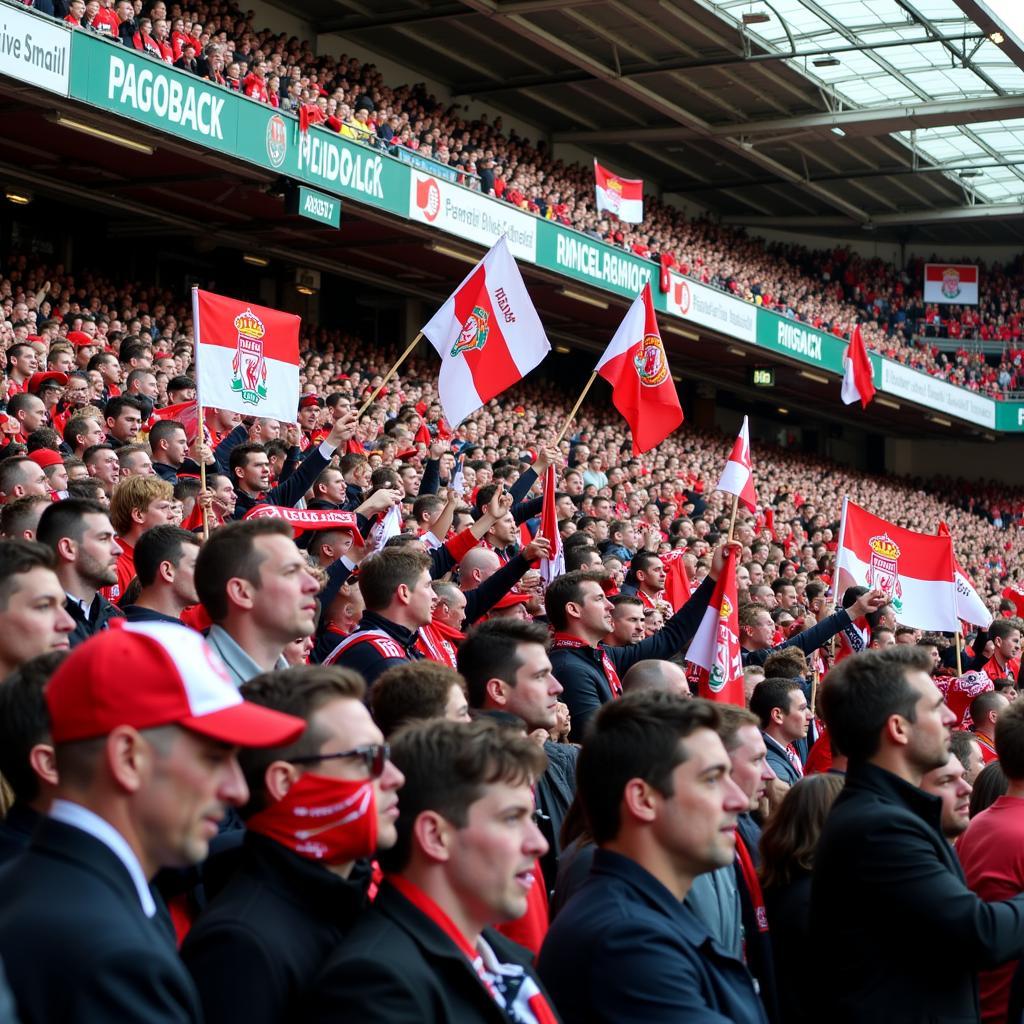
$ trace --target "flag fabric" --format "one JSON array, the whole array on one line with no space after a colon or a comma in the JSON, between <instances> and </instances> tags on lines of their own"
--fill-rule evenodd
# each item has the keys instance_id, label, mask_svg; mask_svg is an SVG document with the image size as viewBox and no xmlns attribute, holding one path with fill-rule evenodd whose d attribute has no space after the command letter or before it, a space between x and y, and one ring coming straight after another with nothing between
<instances>
[{"instance_id":1,"label":"flag fabric","mask_svg":"<svg viewBox=\"0 0 1024 1024\"><path fill-rule=\"evenodd\" d=\"M641 223L643 219L643 179L627 179L613 174L601 166L595 158L594 165L596 197L596 206L598 211L608 211L621 220L630 223Z\"/></svg>"},{"instance_id":2,"label":"flag fabric","mask_svg":"<svg viewBox=\"0 0 1024 1024\"><path fill-rule=\"evenodd\" d=\"M181 423L185 430L188 443L192 445L199 433L198 403L193 400L154 410L151 419L151 423L163 420L176 421Z\"/></svg>"},{"instance_id":3,"label":"flag fabric","mask_svg":"<svg viewBox=\"0 0 1024 1024\"><path fill-rule=\"evenodd\" d=\"M733 546L727 550L724 566L717 582L707 609L687 652L687 660L700 669L698 696L718 702L744 707L743 669L739 630L736 571L739 547Z\"/></svg>"},{"instance_id":4,"label":"flag fabric","mask_svg":"<svg viewBox=\"0 0 1024 1024\"><path fill-rule=\"evenodd\" d=\"M993 616L964 572L956 557L954 548L954 566L957 612L959 618L965 622L986 628L992 624ZM940 521L937 530L939 536L951 536L948 526L944 521Z\"/></svg>"},{"instance_id":5,"label":"flag fabric","mask_svg":"<svg viewBox=\"0 0 1024 1024\"><path fill-rule=\"evenodd\" d=\"M383 550L387 542L391 537L398 536L402 531L402 508L400 503L393 506L380 516L371 528L366 539L366 546L368 553L374 553Z\"/></svg>"},{"instance_id":6,"label":"flag fabric","mask_svg":"<svg viewBox=\"0 0 1024 1024\"><path fill-rule=\"evenodd\" d=\"M507 243L503 235L475 267L422 330L442 359L438 391L448 424L457 425L487 402L518 382L540 363L550 350L550 344Z\"/></svg>"},{"instance_id":7,"label":"flag fabric","mask_svg":"<svg viewBox=\"0 0 1024 1024\"><path fill-rule=\"evenodd\" d=\"M741 504L754 514L757 509L757 500L754 485L750 449L748 417L744 416L741 427L726 465L719 480L717 490L737 496Z\"/></svg>"},{"instance_id":8,"label":"flag fabric","mask_svg":"<svg viewBox=\"0 0 1024 1024\"><path fill-rule=\"evenodd\" d=\"M541 521L538 534L550 542L550 557L541 559L539 572L546 587L556 578L565 572L564 552L556 514L556 476L555 467L552 463L545 469L542 504Z\"/></svg>"},{"instance_id":9,"label":"flag fabric","mask_svg":"<svg viewBox=\"0 0 1024 1024\"><path fill-rule=\"evenodd\" d=\"M649 281L630 307L596 368L596 372L613 387L612 402L627 421L632 434L633 454L640 454L658 445L683 422L683 415L654 312Z\"/></svg>"},{"instance_id":10,"label":"flag fabric","mask_svg":"<svg viewBox=\"0 0 1024 1024\"><path fill-rule=\"evenodd\" d=\"M925 273L923 294L925 303L977 305L979 300L979 267L974 265L932 264L925 264Z\"/></svg>"},{"instance_id":11,"label":"flag fabric","mask_svg":"<svg viewBox=\"0 0 1024 1024\"><path fill-rule=\"evenodd\" d=\"M859 585L880 589L885 592L899 622L924 630L956 632L960 629L957 608L952 539L948 536L926 535L897 526L844 499L836 559L837 598L850 586Z\"/></svg>"},{"instance_id":12,"label":"flag fabric","mask_svg":"<svg viewBox=\"0 0 1024 1024\"><path fill-rule=\"evenodd\" d=\"M666 601L671 605L674 612L678 612L691 596L692 589L683 558L686 552L681 549L676 549L661 556L661 560L666 569L666 575L663 595Z\"/></svg>"},{"instance_id":13,"label":"flag fabric","mask_svg":"<svg viewBox=\"0 0 1024 1024\"><path fill-rule=\"evenodd\" d=\"M255 416L295 423L299 394L299 336L301 320L298 316L193 288L193 302L197 396L202 405Z\"/></svg>"},{"instance_id":14,"label":"flag fabric","mask_svg":"<svg viewBox=\"0 0 1024 1024\"><path fill-rule=\"evenodd\" d=\"M873 369L858 324L854 327L845 357L845 366L841 392L842 401L846 404L851 404L859 400L865 409L874 397Z\"/></svg>"},{"instance_id":15,"label":"flag fabric","mask_svg":"<svg viewBox=\"0 0 1024 1024\"><path fill-rule=\"evenodd\" d=\"M362 540L355 513L341 510L311 510L264 504L257 504L244 515L243 520L272 518L283 520L291 525L296 538L307 531L333 530L352 533L357 543L361 544Z\"/></svg>"}]
</instances>

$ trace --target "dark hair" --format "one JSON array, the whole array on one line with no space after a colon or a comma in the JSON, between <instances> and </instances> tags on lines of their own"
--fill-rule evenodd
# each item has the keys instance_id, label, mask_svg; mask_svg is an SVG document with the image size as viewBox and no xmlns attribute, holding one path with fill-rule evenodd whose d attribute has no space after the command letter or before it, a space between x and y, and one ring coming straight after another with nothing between
<instances>
[{"instance_id":1,"label":"dark hair","mask_svg":"<svg viewBox=\"0 0 1024 1024\"><path fill-rule=\"evenodd\" d=\"M547 759L542 749L530 739L501 728L493 722L484 719L469 723L434 721L413 724L401 730L392 740L392 759L407 779L401 791L396 844L392 849L377 854L384 871L400 872L408 865L412 851L412 832L416 820L424 811L434 811L458 828L466 827L470 806L484 796L485 787L499 783L531 785L545 770Z\"/></svg>"},{"instance_id":2,"label":"dark hair","mask_svg":"<svg viewBox=\"0 0 1024 1024\"><path fill-rule=\"evenodd\" d=\"M1007 777L1013 781L1024 780L1024 702L1018 700L1011 703L997 718L996 722L994 740L999 761Z\"/></svg>"},{"instance_id":3,"label":"dark hair","mask_svg":"<svg viewBox=\"0 0 1024 1024\"><path fill-rule=\"evenodd\" d=\"M136 398L130 395L119 395L111 398L107 401L103 409L104 417L117 419L126 409L133 409L142 415L145 411L142 403Z\"/></svg>"},{"instance_id":4,"label":"dark hair","mask_svg":"<svg viewBox=\"0 0 1024 1024\"><path fill-rule=\"evenodd\" d=\"M17 392L7 400L6 410L9 415L15 416L17 412L27 409L30 405L32 399L38 399L37 395L27 392Z\"/></svg>"},{"instance_id":5,"label":"dark hair","mask_svg":"<svg viewBox=\"0 0 1024 1024\"><path fill-rule=\"evenodd\" d=\"M91 421L98 421L98 417L94 415L76 415L65 424L62 436L65 444L73 450L77 447L78 442L77 440L78 436L88 430L88 423Z\"/></svg>"},{"instance_id":6,"label":"dark hair","mask_svg":"<svg viewBox=\"0 0 1024 1024\"><path fill-rule=\"evenodd\" d=\"M23 350L27 350L34 351L31 345L26 342L18 342L11 346L7 351L7 370L13 367L16 360Z\"/></svg>"},{"instance_id":7,"label":"dark hair","mask_svg":"<svg viewBox=\"0 0 1024 1024\"><path fill-rule=\"evenodd\" d=\"M718 734L728 752L732 751L739 745L738 740L739 730L745 726L755 726L759 728L759 719L755 714L745 708L729 704L718 705L720 720L718 728Z\"/></svg>"},{"instance_id":8,"label":"dark hair","mask_svg":"<svg viewBox=\"0 0 1024 1024\"><path fill-rule=\"evenodd\" d=\"M42 513L36 514L36 510L39 505L47 507L52 503L47 495L26 495L0 506L0 534L7 538L14 539L22 539L21 534L27 529L35 527Z\"/></svg>"},{"instance_id":9,"label":"dark hair","mask_svg":"<svg viewBox=\"0 0 1024 1024\"><path fill-rule=\"evenodd\" d=\"M971 746L979 744L976 736L971 732L964 730L953 730L951 734L951 752L960 761L966 773L970 769Z\"/></svg>"},{"instance_id":10,"label":"dark hair","mask_svg":"<svg viewBox=\"0 0 1024 1024\"><path fill-rule=\"evenodd\" d=\"M0 540L0 611L6 611L11 597L19 590L17 577L37 568L55 569L56 559L52 549L34 541L17 538Z\"/></svg>"},{"instance_id":11,"label":"dark hair","mask_svg":"<svg viewBox=\"0 0 1024 1024\"><path fill-rule=\"evenodd\" d=\"M881 733L890 716L897 714L912 722L916 721L916 707L919 695L906 679L909 671L931 672L932 660L926 652L914 646L902 645L879 650L871 650L846 658L830 671L819 697L821 712L837 748L842 750L852 762L865 762L877 753L881 742Z\"/></svg>"},{"instance_id":12,"label":"dark hair","mask_svg":"<svg viewBox=\"0 0 1024 1024\"><path fill-rule=\"evenodd\" d=\"M99 500L106 495L99 480L92 477L69 481L68 492L70 498L89 501L100 505L105 514L107 510Z\"/></svg>"},{"instance_id":13,"label":"dark hair","mask_svg":"<svg viewBox=\"0 0 1024 1024\"><path fill-rule=\"evenodd\" d=\"M186 390L195 387L195 383L193 379L186 375L178 375L170 379L167 384L167 392Z\"/></svg>"},{"instance_id":14,"label":"dark hair","mask_svg":"<svg viewBox=\"0 0 1024 1024\"><path fill-rule=\"evenodd\" d=\"M27 482L23 470L28 466L34 464L32 460L24 456L18 456L10 458L6 458L0 461L0 494L10 494L14 488Z\"/></svg>"},{"instance_id":15,"label":"dark hair","mask_svg":"<svg viewBox=\"0 0 1024 1024\"><path fill-rule=\"evenodd\" d=\"M486 697L486 685L489 679L497 678L514 687L517 673L522 664L518 654L519 646L527 644L538 644L546 650L550 649L550 635L546 627L538 623L509 619L495 619L480 624L471 629L458 649L458 667L466 682L470 707L483 708Z\"/></svg>"},{"instance_id":16,"label":"dark hair","mask_svg":"<svg viewBox=\"0 0 1024 1024\"><path fill-rule=\"evenodd\" d=\"M582 583L593 582L601 585L605 578L604 571L591 571L577 570L565 573L557 578L549 585L545 595L545 608L549 622L557 630L564 630L568 624L566 609L567 603L579 603L583 597Z\"/></svg>"},{"instance_id":17,"label":"dark hair","mask_svg":"<svg viewBox=\"0 0 1024 1024\"><path fill-rule=\"evenodd\" d=\"M50 720L44 697L44 687L58 667L68 655L69 651L50 651L26 661L0 683L0 773L10 786L19 802L27 804L39 796L39 781L29 762L29 757L32 747L41 743L50 743Z\"/></svg>"},{"instance_id":18,"label":"dark hair","mask_svg":"<svg viewBox=\"0 0 1024 1024\"><path fill-rule=\"evenodd\" d=\"M988 629L987 635L989 640L1006 639L1015 631L1020 631L1020 624L1016 619L1010 618L997 618L991 624Z\"/></svg>"},{"instance_id":19,"label":"dark hair","mask_svg":"<svg viewBox=\"0 0 1024 1024\"><path fill-rule=\"evenodd\" d=\"M134 549L134 563L137 576L142 587L152 586L156 579L161 564L166 561L177 567L181 559L185 545L199 547L199 539L192 533L174 525L158 525L144 532L140 537Z\"/></svg>"},{"instance_id":20,"label":"dark hair","mask_svg":"<svg viewBox=\"0 0 1024 1024\"><path fill-rule=\"evenodd\" d=\"M402 584L413 588L424 570L429 570L432 564L430 557L425 551L396 546L381 551L361 563L358 585L367 609L374 612L383 611L391 602L398 587Z\"/></svg>"},{"instance_id":21,"label":"dark hair","mask_svg":"<svg viewBox=\"0 0 1024 1024\"><path fill-rule=\"evenodd\" d=\"M466 686L463 676L446 665L425 659L402 663L387 670L376 679L370 693L370 709L374 719L385 736L390 736L400 727L414 721L444 718L448 699L452 686L458 685L465 694Z\"/></svg>"},{"instance_id":22,"label":"dark hair","mask_svg":"<svg viewBox=\"0 0 1024 1024\"><path fill-rule=\"evenodd\" d=\"M976 729L983 720L991 712L1003 708L1006 700L1005 695L999 694L993 689L979 694L971 701L970 708L971 719Z\"/></svg>"},{"instance_id":23,"label":"dark hair","mask_svg":"<svg viewBox=\"0 0 1024 1024\"><path fill-rule=\"evenodd\" d=\"M229 466L233 483L237 478L236 469L244 469L250 455L267 453L264 445L256 443L245 443L232 448L229 458Z\"/></svg>"},{"instance_id":24,"label":"dark hair","mask_svg":"<svg viewBox=\"0 0 1024 1024\"><path fill-rule=\"evenodd\" d=\"M988 808L1000 797L1007 793L1009 786L1009 781L1000 761L993 761L984 767L978 775L974 782L969 804L969 817L973 819L978 814Z\"/></svg>"},{"instance_id":25,"label":"dark hair","mask_svg":"<svg viewBox=\"0 0 1024 1024\"><path fill-rule=\"evenodd\" d=\"M47 449L59 452L62 439L59 433L51 427L43 426L31 432L26 439L26 451L30 454L38 450Z\"/></svg>"},{"instance_id":26,"label":"dark hair","mask_svg":"<svg viewBox=\"0 0 1024 1024\"><path fill-rule=\"evenodd\" d=\"M84 516L95 514L108 516L108 511L99 501L83 498L70 497L62 501L53 503L42 514L36 532L36 539L56 553L58 542L65 537L80 542L85 530Z\"/></svg>"},{"instance_id":27,"label":"dark hair","mask_svg":"<svg viewBox=\"0 0 1024 1024\"><path fill-rule=\"evenodd\" d=\"M698 699L687 700L662 692L648 691L627 696L603 706L591 721L578 761L577 786L591 833L598 844L616 838L620 828L620 808L625 788L630 780L640 778L667 797L673 793L671 776L675 768L689 759L684 740L700 727L717 731L719 723L718 709L709 702Z\"/></svg>"},{"instance_id":28,"label":"dark hair","mask_svg":"<svg viewBox=\"0 0 1024 1024\"><path fill-rule=\"evenodd\" d=\"M244 699L258 705L305 720L308 726L297 739L285 746L240 749L238 759L249 788L249 801L240 811L243 818L247 818L267 806L264 779L266 770L274 761L313 756L319 753L326 737L311 721L317 711L332 700L341 699L364 700L365 684L359 673L336 666L315 666L301 665L259 674L241 685L240 692Z\"/></svg>"},{"instance_id":29,"label":"dark hair","mask_svg":"<svg viewBox=\"0 0 1024 1024\"><path fill-rule=\"evenodd\" d=\"M196 590L200 600L213 622L223 621L228 613L227 585L230 579L238 577L256 585L260 583L260 569L263 559L255 549L255 539L263 536L282 535L292 539L294 531L286 522L276 519L254 519L228 523L214 531L202 547L196 564L195 575Z\"/></svg>"},{"instance_id":30,"label":"dark hair","mask_svg":"<svg viewBox=\"0 0 1024 1024\"><path fill-rule=\"evenodd\" d=\"M802 677L806 674L808 667L806 656L800 648L795 646L789 646L771 652L766 658L763 666L766 676L778 678L788 678L793 679Z\"/></svg>"},{"instance_id":31,"label":"dark hair","mask_svg":"<svg viewBox=\"0 0 1024 1024\"><path fill-rule=\"evenodd\" d=\"M833 804L843 788L845 779L839 775L826 773L813 775L798 781L786 794L780 805L768 820L761 838L761 877L764 888L779 888L790 885L802 874L810 873L813 866L815 852L825 823Z\"/></svg>"},{"instance_id":32,"label":"dark hair","mask_svg":"<svg viewBox=\"0 0 1024 1024\"><path fill-rule=\"evenodd\" d=\"M165 441L179 430L187 433L185 430L184 424L176 420L166 420L162 419L157 421L152 427L149 432L148 438L151 451L155 455L157 450L157 446L160 442Z\"/></svg>"},{"instance_id":33,"label":"dark hair","mask_svg":"<svg viewBox=\"0 0 1024 1024\"><path fill-rule=\"evenodd\" d=\"M762 731L767 729L771 723L771 712L777 708L788 714L790 708L790 693L802 688L794 679L777 677L764 679L756 685L752 693L749 704L750 711L758 717Z\"/></svg>"}]
</instances>

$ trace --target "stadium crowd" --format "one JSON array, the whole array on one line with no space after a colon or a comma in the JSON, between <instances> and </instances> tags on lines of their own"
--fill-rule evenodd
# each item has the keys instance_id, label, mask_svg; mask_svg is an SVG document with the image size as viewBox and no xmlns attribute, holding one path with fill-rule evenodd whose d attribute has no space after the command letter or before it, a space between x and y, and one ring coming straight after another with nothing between
<instances>
[{"instance_id":1,"label":"stadium crowd","mask_svg":"<svg viewBox=\"0 0 1024 1024\"><path fill-rule=\"evenodd\" d=\"M730 500L714 487L733 440L685 426L648 454L634 457L627 427L604 402L585 404L564 442L555 441L575 396L537 373L451 431L439 405L434 355L415 356L373 397L399 350L314 325L304 328L295 423L196 407L191 313L180 294L13 257L0 278L5 407L0 465L0 758L6 814L0 824L0 954L18 1020L41 1021L615 1021L802 1021L1020 1019L1024 881L1015 858L1024 772L1024 705L1015 699L1021 652L1020 491L878 477L754 442L758 511L740 514L729 541ZM839 509L844 495L898 524L929 533L947 522L963 565L996 616L991 626L960 640L903 625L881 591L832 592ZM714 704L686 656L731 548L735 553L746 707ZM542 533L542 482L549 466L566 571L545 585L539 569L555 538Z\"/></svg>"},{"instance_id":2,"label":"stadium crowd","mask_svg":"<svg viewBox=\"0 0 1024 1024\"><path fill-rule=\"evenodd\" d=\"M1021 260L981 267L981 301L977 307L939 306L923 302L923 259L912 259L906 267L863 257L843 246L822 250L765 241L707 219L689 220L679 209L648 194L643 224L631 225L596 211L592 168L555 159L541 140L534 144L514 130L505 131L501 117L469 119L458 105L446 107L421 84L393 86L376 67L353 56L315 54L312 43L254 26L253 15L228 2L172 4L134 0L69 0L35 0L35 7L299 117L304 125L321 124L353 141L396 153L414 154L457 173L459 181L538 216L552 219L688 277L845 338L859 322L867 346L894 360L963 387L997 398L1024 390L1024 352L1020 304L1024 265ZM987 357L977 342L1001 342L1001 353Z\"/></svg>"}]
</instances>

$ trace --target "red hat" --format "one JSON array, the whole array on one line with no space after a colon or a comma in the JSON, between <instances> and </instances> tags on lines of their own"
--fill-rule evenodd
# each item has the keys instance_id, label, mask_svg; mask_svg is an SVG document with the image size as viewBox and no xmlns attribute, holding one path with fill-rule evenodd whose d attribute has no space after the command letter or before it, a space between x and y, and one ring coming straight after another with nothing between
<instances>
[{"instance_id":1,"label":"red hat","mask_svg":"<svg viewBox=\"0 0 1024 1024\"><path fill-rule=\"evenodd\" d=\"M75 648L44 687L51 723L51 735L55 744L105 736L118 726L128 725L140 730L174 724L227 744L249 747L280 746L294 741L305 729L305 721L243 700L219 657L200 634L184 626L168 623L138 623L122 625L120 620Z\"/></svg>"},{"instance_id":2,"label":"red hat","mask_svg":"<svg viewBox=\"0 0 1024 1024\"><path fill-rule=\"evenodd\" d=\"M44 470L49 467L62 464L63 459L59 452L49 448L40 448L29 454L28 458Z\"/></svg>"},{"instance_id":3,"label":"red hat","mask_svg":"<svg viewBox=\"0 0 1024 1024\"><path fill-rule=\"evenodd\" d=\"M501 598L498 602L492 606L496 609L505 609L516 605L528 603L531 599L532 595L511 590Z\"/></svg>"},{"instance_id":4,"label":"red hat","mask_svg":"<svg viewBox=\"0 0 1024 1024\"><path fill-rule=\"evenodd\" d=\"M69 379L67 375L58 371L49 371L45 372L38 372L31 375L27 384L27 391L33 394L37 394L42 387L49 382L53 382L59 387L63 387L67 385Z\"/></svg>"},{"instance_id":5,"label":"red hat","mask_svg":"<svg viewBox=\"0 0 1024 1024\"><path fill-rule=\"evenodd\" d=\"M324 404L324 400L315 394L308 394L301 397L299 401L298 408L303 409L312 407L323 408Z\"/></svg>"},{"instance_id":6,"label":"red hat","mask_svg":"<svg viewBox=\"0 0 1024 1024\"><path fill-rule=\"evenodd\" d=\"M41 342L44 340L42 336L38 334L30 334L26 336L26 342Z\"/></svg>"},{"instance_id":7,"label":"red hat","mask_svg":"<svg viewBox=\"0 0 1024 1024\"><path fill-rule=\"evenodd\" d=\"M67 340L72 343L75 347L99 347L100 343L86 333L79 331L69 331L67 334Z\"/></svg>"}]
</instances>

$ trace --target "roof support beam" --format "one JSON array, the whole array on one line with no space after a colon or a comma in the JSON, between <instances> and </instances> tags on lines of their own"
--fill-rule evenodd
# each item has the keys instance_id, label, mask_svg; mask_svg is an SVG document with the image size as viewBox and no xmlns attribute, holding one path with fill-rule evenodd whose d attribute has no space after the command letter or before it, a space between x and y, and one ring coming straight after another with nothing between
<instances>
[{"instance_id":1,"label":"roof support beam","mask_svg":"<svg viewBox=\"0 0 1024 1024\"><path fill-rule=\"evenodd\" d=\"M959 223L982 220L1007 220L1024 218L1024 203L986 204L889 213L873 216L868 224L861 224L862 228L908 225ZM754 227L772 227L790 230L804 228L810 229L841 228L855 226L853 221L840 217L826 216L796 217L727 215L721 218L722 223Z\"/></svg>"}]
</instances>

